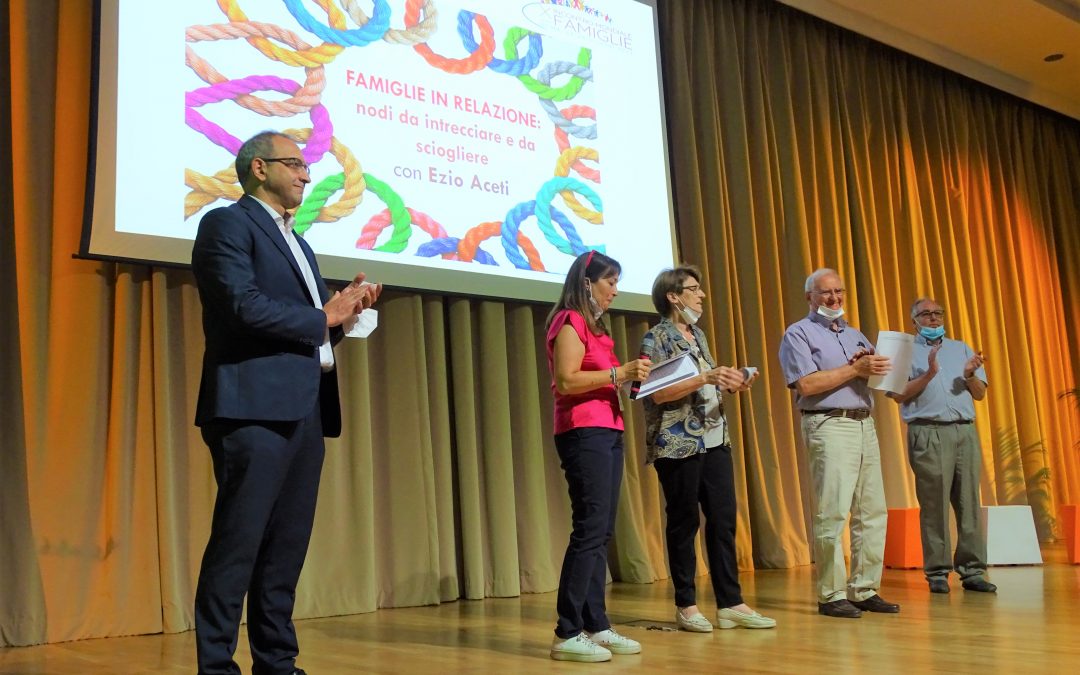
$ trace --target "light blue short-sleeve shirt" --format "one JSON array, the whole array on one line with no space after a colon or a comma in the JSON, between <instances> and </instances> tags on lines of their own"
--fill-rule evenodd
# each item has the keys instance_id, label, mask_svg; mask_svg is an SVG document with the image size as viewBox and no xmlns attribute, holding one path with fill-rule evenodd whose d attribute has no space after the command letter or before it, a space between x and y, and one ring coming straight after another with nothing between
<instances>
[{"instance_id":1,"label":"light blue short-sleeve shirt","mask_svg":"<svg viewBox=\"0 0 1080 675\"><path fill-rule=\"evenodd\" d=\"M921 393L901 405L901 415L904 421L927 420L942 422L973 421L975 416L974 401L964 380L964 365L975 353L966 343L945 337L936 357L940 370ZM917 335L914 342L909 380L924 374L929 368L929 354L932 347L923 336ZM984 369L980 366L974 374L986 384L986 377Z\"/></svg>"},{"instance_id":2,"label":"light blue short-sleeve shirt","mask_svg":"<svg viewBox=\"0 0 1080 675\"><path fill-rule=\"evenodd\" d=\"M846 365L859 350L872 348L870 341L865 335L841 319L837 321L840 330L834 331L831 327L832 321L812 311L807 317L789 326L782 340L779 354L781 366L788 387L793 388L798 380L815 372L829 370ZM856 409L867 409L872 407L872 397L865 378L855 378L832 390L811 396L801 396L796 392L796 405L801 410Z\"/></svg>"}]
</instances>

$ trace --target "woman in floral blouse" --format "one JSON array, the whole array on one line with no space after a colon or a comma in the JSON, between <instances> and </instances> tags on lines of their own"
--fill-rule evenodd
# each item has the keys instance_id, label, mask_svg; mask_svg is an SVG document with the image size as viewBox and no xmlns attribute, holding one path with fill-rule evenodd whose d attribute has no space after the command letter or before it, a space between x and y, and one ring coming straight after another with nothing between
<instances>
[{"instance_id":1,"label":"woman in floral blouse","mask_svg":"<svg viewBox=\"0 0 1080 675\"><path fill-rule=\"evenodd\" d=\"M711 632L714 625L697 609L695 585L696 557L694 541L699 527L699 506L705 517L705 545L717 607L717 625L721 628L773 628L777 622L758 613L742 602L735 548L736 506L731 448L720 388L732 392L748 390L757 373L748 378L742 370L715 365L704 333L695 324L702 314L704 294L700 285L701 273L695 266L684 265L660 273L651 289L654 306L663 319L643 337L641 353L657 363L690 351L701 373L696 377L658 391L645 399L647 460L655 466L666 500L666 538L670 572L675 590L676 622L681 629L696 632Z\"/></svg>"}]
</instances>

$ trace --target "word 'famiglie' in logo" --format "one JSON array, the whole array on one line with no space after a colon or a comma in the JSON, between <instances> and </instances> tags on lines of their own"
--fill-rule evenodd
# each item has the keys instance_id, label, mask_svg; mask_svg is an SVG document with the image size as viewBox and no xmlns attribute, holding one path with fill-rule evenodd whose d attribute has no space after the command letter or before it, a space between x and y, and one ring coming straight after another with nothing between
<instances>
[{"instance_id":1,"label":"word 'famiglie' in logo","mask_svg":"<svg viewBox=\"0 0 1080 675\"><path fill-rule=\"evenodd\" d=\"M617 29L611 16L606 12L598 9L581 0L542 0L522 6L522 14L536 26L551 33L559 33L585 39L594 43L632 50L632 37L629 33Z\"/></svg>"}]
</instances>

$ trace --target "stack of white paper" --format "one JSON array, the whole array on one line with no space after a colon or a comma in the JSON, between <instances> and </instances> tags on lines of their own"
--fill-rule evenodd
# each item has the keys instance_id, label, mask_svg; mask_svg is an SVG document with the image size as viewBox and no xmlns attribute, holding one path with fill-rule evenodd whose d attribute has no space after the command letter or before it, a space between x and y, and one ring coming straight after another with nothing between
<instances>
[{"instance_id":1,"label":"stack of white paper","mask_svg":"<svg viewBox=\"0 0 1080 675\"><path fill-rule=\"evenodd\" d=\"M891 361L891 369L889 373L882 376L876 375L868 378L868 386L874 389L902 393L909 379L912 350L914 336L907 333L891 331L879 331L876 353L881 356L887 356Z\"/></svg>"}]
</instances>

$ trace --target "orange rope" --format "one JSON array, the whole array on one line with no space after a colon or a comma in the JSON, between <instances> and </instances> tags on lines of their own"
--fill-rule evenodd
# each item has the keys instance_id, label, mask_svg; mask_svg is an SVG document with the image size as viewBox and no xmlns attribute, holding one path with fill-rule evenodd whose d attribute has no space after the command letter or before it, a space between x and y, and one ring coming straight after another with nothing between
<instances>
[{"instance_id":1,"label":"orange rope","mask_svg":"<svg viewBox=\"0 0 1080 675\"><path fill-rule=\"evenodd\" d=\"M465 74L477 71L485 68L492 58L496 44L493 29L489 21L483 15L475 14L474 20L480 32L481 39L478 48L468 57L461 59L451 59L434 53L426 43L416 44L414 48L429 64L446 72L457 74ZM410 4L406 9L404 20L406 26L411 28L417 24L419 9L415 4Z\"/></svg>"},{"instance_id":2,"label":"orange rope","mask_svg":"<svg viewBox=\"0 0 1080 675\"><path fill-rule=\"evenodd\" d=\"M467 231L460 241L458 251L459 260L466 262L472 262L480 243L485 240L501 234L502 228L502 221L492 221L479 224ZM517 240L533 271L546 271L538 251L527 236L519 230Z\"/></svg>"}]
</instances>

